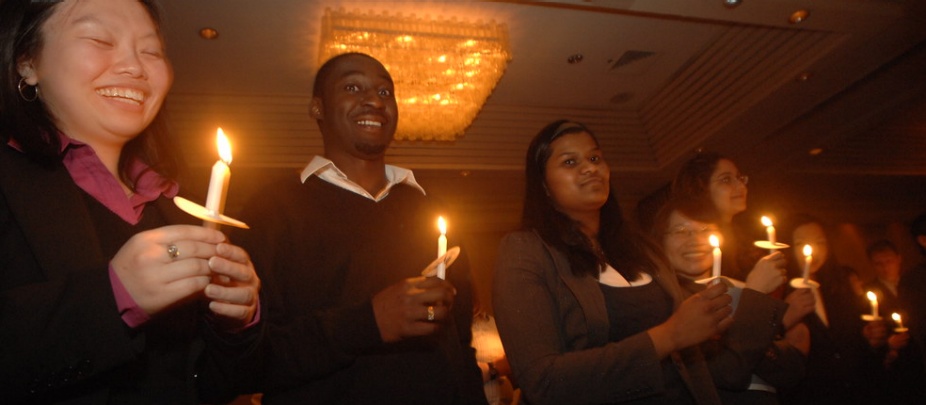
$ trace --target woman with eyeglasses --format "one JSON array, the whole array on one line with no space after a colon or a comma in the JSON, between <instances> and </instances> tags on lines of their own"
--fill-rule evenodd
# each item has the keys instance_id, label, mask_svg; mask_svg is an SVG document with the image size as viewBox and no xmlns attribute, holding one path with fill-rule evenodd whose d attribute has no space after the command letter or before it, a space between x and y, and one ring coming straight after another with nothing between
<instances>
[{"instance_id":1,"label":"woman with eyeglasses","mask_svg":"<svg viewBox=\"0 0 926 405\"><path fill-rule=\"evenodd\" d=\"M734 225L734 217L747 210L748 177L742 174L733 161L715 152L699 152L696 156L685 163L677 174L671 186L671 198L687 198L697 200L713 208L723 239L722 274L740 280L744 280L753 288L766 294L777 290L786 280L786 258L781 252L765 255L765 251L756 248L752 243L752 238L739 227Z\"/></svg>"},{"instance_id":2,"label":"woman with eyeglasses","mask_svg":"<svg viewBox=\"0 0 926 405\"><path fill-rule=\"evenodd\" d=\"M595 136L582 124L569 121L556 121L543 128L530 143L526 159L526 190L521 230L507 235L500 244L493 288L495 318L514 376L522 391L524 404L597 404L620 403L667 404L719 404L719 399L697 345L724 330L732 321L726 286L720 283L683 300L678 282L659 252L659 248L625 224L610 184L610 171Z\"/></svg>"},{"instance_id":3,"label":"woman with eyeglasses","mask_svg":"<svg viewBox=\"0 0 926 405\"><path fill-rule=\"evenodd\" d=\"M700 345L721 398L725 404L779 404L779 392L797 384L803 376L805 356L810 348L807 327L799 322L814 309L813 295L807 290L793 292L787 299L789 304L738 283L731 290L735 302L734 323L719 339L711 339ZM694 294L704 289L705 285L696 281L710 278L713 265L712 247L708 241L710 235L719 235L715 211L704 203L693 199L672 199L656 214L652 236L661 244L685 294Z\"/></svg>"}]
</instances>

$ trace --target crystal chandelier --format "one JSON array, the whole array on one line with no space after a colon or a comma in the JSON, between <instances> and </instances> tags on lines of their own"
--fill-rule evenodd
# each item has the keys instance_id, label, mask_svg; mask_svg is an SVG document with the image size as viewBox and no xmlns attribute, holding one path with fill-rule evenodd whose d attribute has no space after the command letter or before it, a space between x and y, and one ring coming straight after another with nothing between
<instances>
[{"instance_id":1,"label":"crystal chandelier","mask_svg":"<svg viewBox=\"0 0 926 405\"><path fill-rule=\"evenodd\" d=\"M471 123L500 79L510 58L506 26L502 24L461 22L456 20L426 20L412 16L349 12L326 9L322 22L319 60L320 64L336 55L351 52L362 52L375 57L387 68L394 80L400 117L395 140L429 140L452 141L462 134Z\"/></svg>"}]
</instances>

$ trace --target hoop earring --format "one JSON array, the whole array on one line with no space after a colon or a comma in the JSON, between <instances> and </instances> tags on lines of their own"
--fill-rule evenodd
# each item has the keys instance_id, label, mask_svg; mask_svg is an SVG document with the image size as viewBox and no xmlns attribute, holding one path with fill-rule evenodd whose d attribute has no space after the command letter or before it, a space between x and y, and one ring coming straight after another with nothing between
<instances>
[{"instance_id":1,"label":"hoop earring","mask_svg":"<svg viewBox=\"0 0 926 405\"><path fill-rule=\"evenodd\" d=\"M31 102L36 100L38 96L39 90L37 86L31 86L25 82L25 78L21 78L18 84L18 89L19 93L23 100L28 101L26 102ZM31 98L27 96L23 89L31 88L30 87L34 89Z\"/></svg>"}]
</instances>

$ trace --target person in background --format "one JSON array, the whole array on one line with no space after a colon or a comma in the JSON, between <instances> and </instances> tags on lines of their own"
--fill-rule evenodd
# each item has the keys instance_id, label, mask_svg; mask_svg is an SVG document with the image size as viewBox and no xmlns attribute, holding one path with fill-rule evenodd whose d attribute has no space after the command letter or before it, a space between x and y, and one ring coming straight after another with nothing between
<instances>
[{"instance_id":1,"label":"person in background","mask_svg":"<svg viewBox=\"0 0 926 405\"><path fill-rule=\"evenodd\" d=\"M722 400L726 404L779 404L778 392L796 385L803 376L805 357L810 348L809 332L801 319L814 310L814 295L808 290L796 290L787 297L787 303L755 290L739 280L724 279L735 284L731 289L736 304L733 325L718 339L712 339L702 343L701 347ZM702 291L706 285L697 281L711 278L713 263L712 247L708 243L709 235L720 235L713 209L700 201L691 199L670 199L655 217L653 237L662 242L663 249L685 292L689 295Z\"/></svg>"},{"instance_id":2,"label":"person in background","mask_svg":"<svg viewBox=\"0 0 926 405\"><path fill-rule=\"evenodd\" d=\"M924 368L926 368L926 261L922 261L902 275L898 287L898 296L902 307L906 309L908 316L904 319L905 325L910 329L910 333L913 339L922 350ZM922 256L921 260L926 257L926 212L918 216L912 221L910 229L912 238Z\"/></svg>"},{"instance_id":3,"label":"person in background","mask_svg":"<svg viewBox=\"0 0 926 405\"><path fill-rule=\"evenodd\" d=\"M662 403L719 403L719 398L697 345L726 329L732 321L726 286L720 283L683 300L677 280L660 255L658 247L625 223L610 184L610 170L593 133L581 123L562 120L546 125L532 140L526 155L526 190L521 230L504 236L499 248L493 287L493 300L496 323L524 404Z\"/></svg>"},{"instance_id":4,"label":"person in background","mask_svg":"<svg viewBox=\"0 0 926 405\"><path fill-rule=\"evenodd\" d=\"M921 348L915 340L911 340L909 331L897 330L891 314L896 313L903 319L909 319L909 312L902 305L897 294L901 278L902 258L895 245L888 240L878 240L867 247L867 255L876 273L876 278L865 284L863 290L873 292L878 300L881 319L867 323L863 333L874 353L871 364L866 367L873 373L876 386L880 388L877 395L878 400L896 404L918 404L926 401L926 388L922 383L926 377L922 361Z\"/></svg>"},{"instance_id":5,"label":"person in background","mask_svg":"<svg viewBox=\"0 0 926 405\"><path fill-rule=\"evenodd\" d=\"M863 337L864 321L860 318L867 310L856 291L855 284L861 285L854 270L836 262L829 248L829 237L824 223L817 218L804 214L796 214L784 221L781 228L784 242L790 245L794 255L791 270L792 278L802 278L805 261L803 246L810 245L812 249L812 258L809 270L809 279L818 283L817 309L802 320L810 331L811 348L808 357L805 377L794 390L790 390L783 395L784 403L793 404L814 404L823 403L862 404L871 403L873 387L870 380L866 379L865 365L869 355L868 344Z\"/></svg>"},{"instance_id":6,"label":"person in background","mask_svg":"<svg viewBox=\"0 0 926 405\"><path fill-rule=\"evenodd\" d=\"M713 207L723 239L722 271L724 275L740 280L744 280L757 290L766 293L774 293L779 298L783 297L780 288L785 280L780 276L787 265L784 254L778 251L769 254L753 245L752 238L733 220L747 208L748 185L748 177L742 174L733 161L717 153L702 151L685 163L676 175L671 187L670 198L688 198L700 201Z\"/></svg>"},{"instance_id":7,"label":"person in background","mask_svg":"<svg viewBox=\"0 0 926 405\"><path fill-rule=\"evenodd\" d=\"M179 211L169 199L178 193L176 151L171 149L160 110L173 80L155 5L150 1L86 0L44 1L0 0L0 55L3 65L0 83L0 389L3 403L193 404L229 399L225 392L233 382L225 380L223 371L245 360L259 333L257 309L259 281L244 249L228 244L222 232L188 224L196 219Z\"/></svg>"},{"instance_id":8,"label":"person in background","mask_svg":"<svg viewBox=\"0 0 926 405\"><path fill-rule=\"evenodd\" d=\"M880 313L890 318L891 313L903 310L897 295L901 276L903 261L901 256L895 245L888 240L884 239L870 244L866 250L867 256L876 276L873 280L863 284L862 291L873 291L878 298Z\"/></svg>"},{"instance_id":9,"label":"person in background","mask_svg":"<svg viewBox=\"0 0 926 405\"><path fill-rule=\"evenodd\" d=\"M471 343L473 296L466 248L447 271L447 280L422 276L422 272L435 258L438 235L437 221L443 210L416 181L411 171L384 163L385 154L394 136L399 116L392 77L379 61L366 54L348 53L329 58L317 72L309 110L319 127L324 141L324 156L314 156L298 178L286 178L263 189L246 205L240 217L253 228L235 235L251 254L263 280L268 329L260 349L265 362L259 372L240 370L257 378L254 390L263 392L262 403L385 404L483 404L487 403Z\"/></svg>"}]
</instances>

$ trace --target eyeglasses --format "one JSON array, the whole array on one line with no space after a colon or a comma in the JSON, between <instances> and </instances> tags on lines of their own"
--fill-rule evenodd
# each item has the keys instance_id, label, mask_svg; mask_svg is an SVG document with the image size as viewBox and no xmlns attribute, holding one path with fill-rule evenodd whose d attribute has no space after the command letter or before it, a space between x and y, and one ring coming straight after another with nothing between
<instances>
[{"instance_id":1,"label":"eyeglasses","mask_svg":"<svg viewBox=\"0 0 926 405\"><path fill-rule=\"evenodd\" d=\"M679 225L668 230L665 234L666 235L678 238L687 237L691 237L695 235L701 237L705 236L710 233L716 233L717 229L713 227L704 227L696 229L690 228L685 226Z\"/></svg>"},{"instance_id":2,"label":"eyeglasses","mask_svg":"<svg viewBox=\"0 0 926 405\"><path fill-rule=\"evenodd\" d=\"M749 180L748 176L739 174L735 176L729 175L725 175L713 181L717 182L724 185L732 185L735 179L744 185L747 185Z\"/></svg>"}]
</instances>

